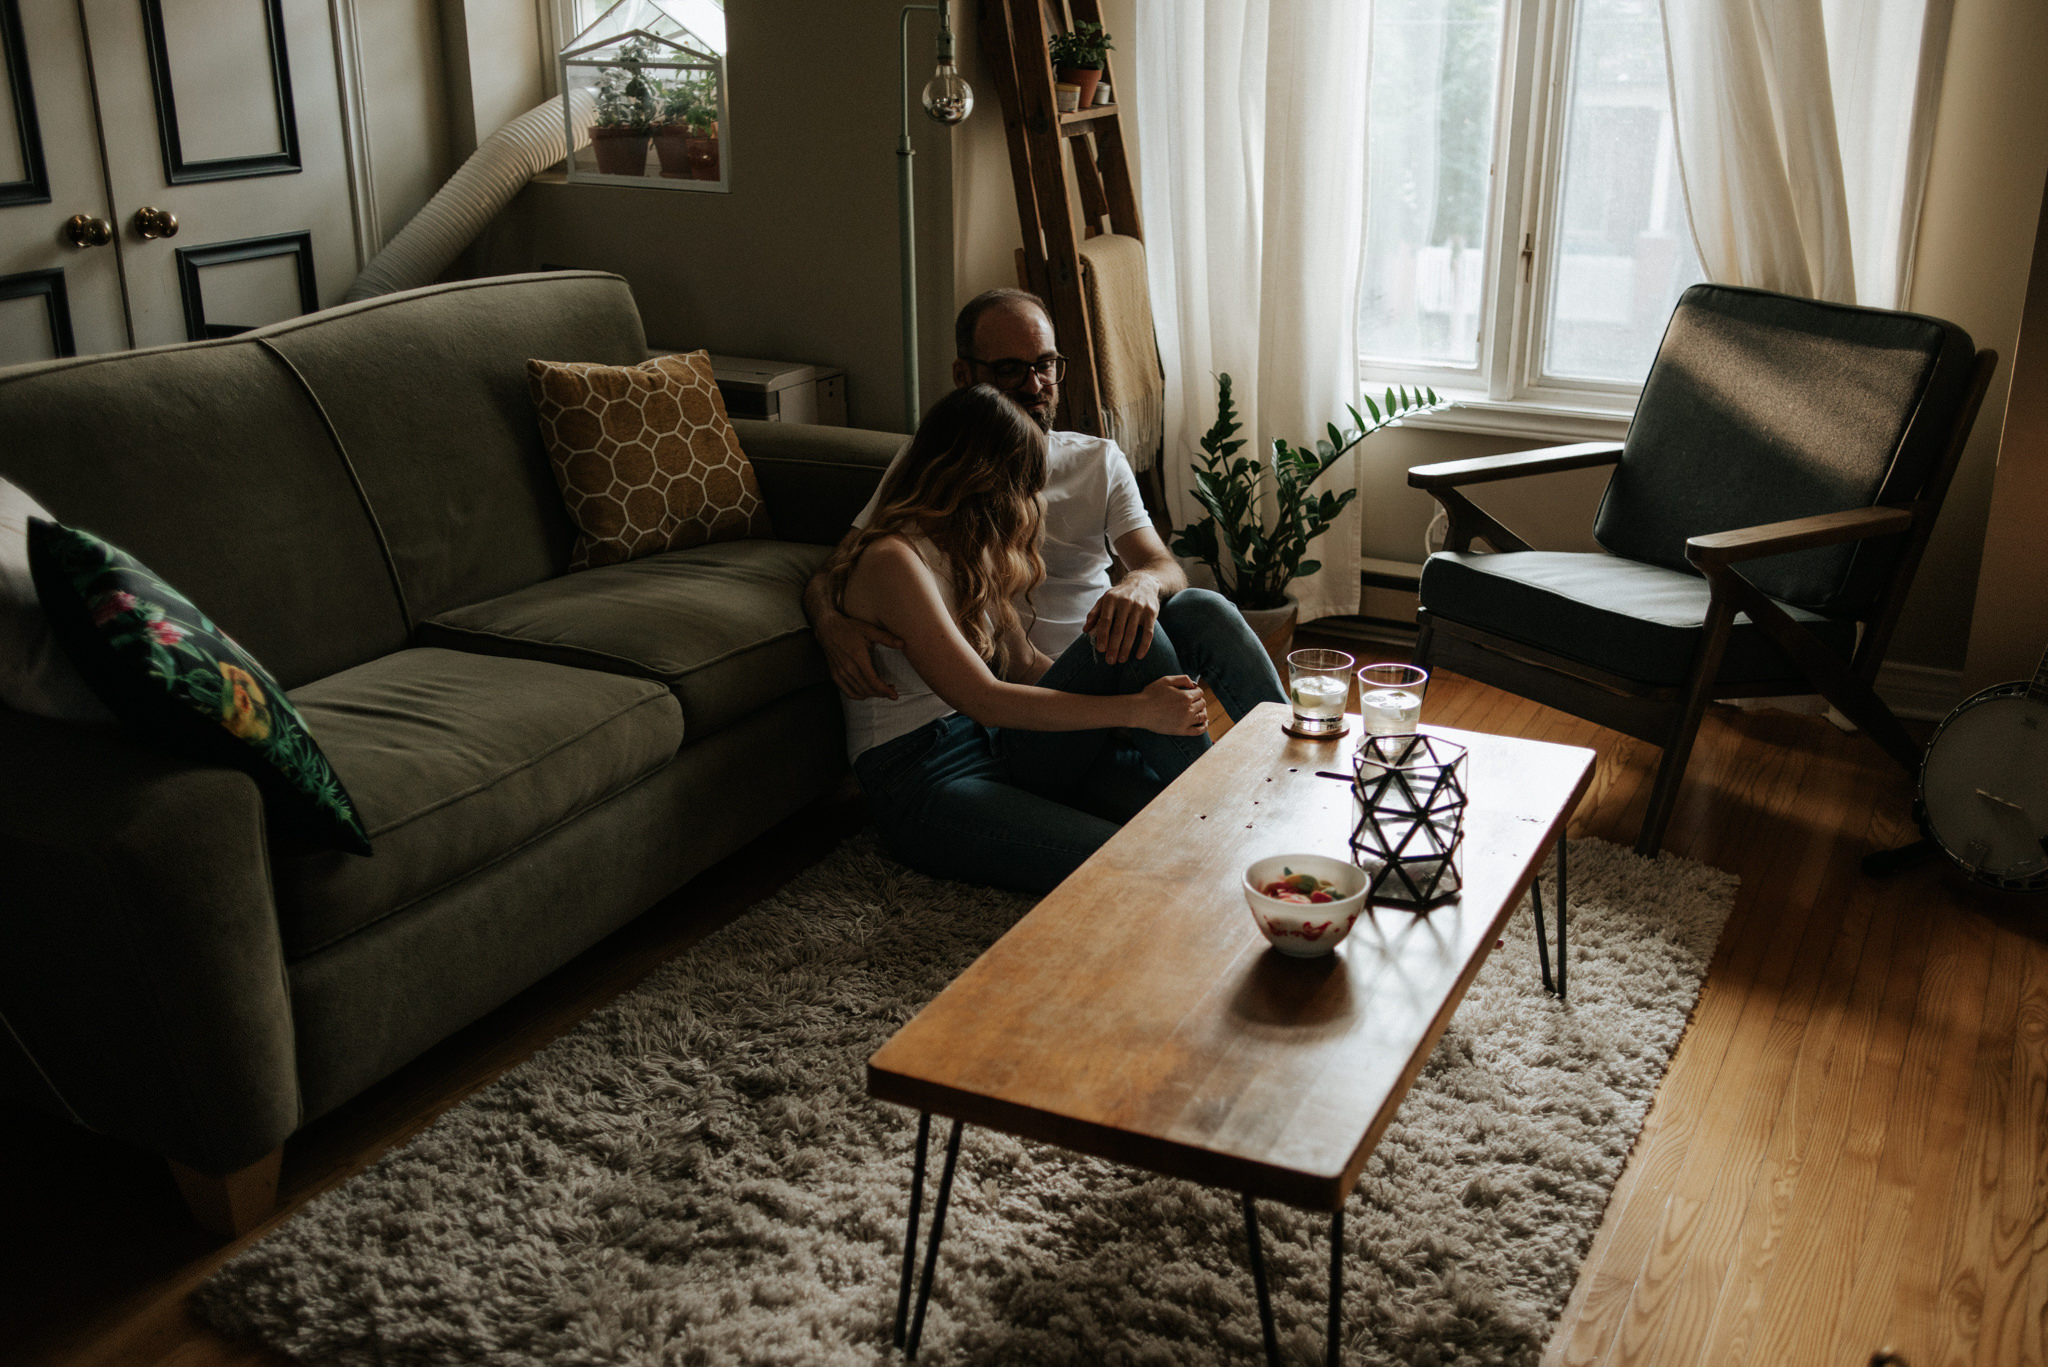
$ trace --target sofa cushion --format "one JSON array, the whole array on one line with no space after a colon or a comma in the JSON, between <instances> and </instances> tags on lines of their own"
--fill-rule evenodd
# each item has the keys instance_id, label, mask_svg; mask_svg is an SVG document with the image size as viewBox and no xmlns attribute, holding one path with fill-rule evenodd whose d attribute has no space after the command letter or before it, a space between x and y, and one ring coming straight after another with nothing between
<instances>
[{"instance_id":1,"label":"sofa cushion","mask_svg":"<svg viewBox=\"0 0 2048 1367\"><path fill-rule=\"evenodd\" d=\"M568 566L573 570L624 562L644 555L727 540L773 535L753 469L734 434L706 352L657 357L634 367L528 360L528 372L536 413L566 507L580 533Z\"/></svg>"},{"instance_id":2,"label":"sofa cushion","mask_svg":"<svg viewBox=\"0 0 2048 1367\"><path fill-rule=\"evenodd\" d=\"M148 743L249 773L268 800L270 822L296 839L367 856L370 846L349 795L280 685L256 659L218 628L196 605L136 559L97 537L38 518L28 528L31 571L51 629L94 691L129 729Z\"/></svg>"},{"instance_id":3,"label":"sofa cushion","mask_svg":"<svg viewBox=\"0 0 2048 1367\"><path fill-rule=\"evenodd\" d=\"M309 954L517 850L670 762L683 739L676 700L654 682L539 662L433 649L411 648L294 690L292 698L316 732L357 803L377 853L371 860L351 859L330 853L280 854L274 867L280 927L288 956Z\"/></svg>"},{"instance_id":4,"label":"sofa cushion","mask_svg":"<svg viewBox=\"0 0 2048 1367\"><path fill-rule=\"evenodd\" d=\"M1701 576L1596 553L1520 552L1491 554L1439 552L1425 562L1419 589L1420 601L1431 614L1485 629L1644 683L1675 685L1686 679L1701 634L1711 591ZM1743 615L1736 616L1718 678L1726 684L1799 679L1799 670ZM1829 621L1803 608L1780 604L1847 660L1856 642L1854 621ZM1784 691L1808 692L1811 686L1800 685Z\"/></svg>"},{"instance_id":5,"label":"sofa cushion","mask_svg":"<svg viewBox=\"0 0 2048 1367\"><path fill-rule=\"evenodd\" d=\"M49 362L0 372L0 473L30 493L58 522L81 527L124 547L205 607L210 617L261 660L288 689L407 645L409 627L377 529L321 415L287 365L256 341L238 338Z\"/></svg>"},{"instance_id":6,"label":"sofa cushion","mask_svg":"<svg viewBox=\"0 0 2048 1367\"><path fill-rule=\"evenodd\" d=\"M638 312L624 280L590 271L469 281L397 293L268 326L250 334L291 362L328 415L385 537L414 621L559 575L566 566L573 535L535 421L524 365L529 357L559 357L617 365L641 362L647 350Z\"/></svg>"},{"instance_id":7,"label":"sofa cushion","mask_svg":"<svg viewBox=\"0 0 2048 1367\"><path fill-rule=\"evenodd\" d=\"M830 552L826 547L771 541L737 541L666 553L559 578L492 600L444 613L420 625L420 644L528 658L656 680L674 690L693 741L828 675L822 652L812 636L801 606L802 588Z\"/></svg>"}]
</instances>

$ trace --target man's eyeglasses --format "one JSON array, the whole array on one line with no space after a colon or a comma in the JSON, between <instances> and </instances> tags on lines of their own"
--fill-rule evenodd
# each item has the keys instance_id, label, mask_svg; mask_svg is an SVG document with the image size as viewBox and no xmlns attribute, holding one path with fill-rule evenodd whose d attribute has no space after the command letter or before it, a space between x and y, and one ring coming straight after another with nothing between
<instances>
[{"instance_id":1,"label":"man's eyeglasses","mask_svg":"<svg viewBox=\"0 0 2048 1367\"><path fill-rule=\"evenodd\" d=\"M1057 384L1062 381L1067 367L1067 358L1056 354L1033 361L1009 359L993 361L967 356L960 358L987 371L991 379L998 388L1009 389L1022 385L1029 375L1049 384Z\"/></svg>"}]
</instances>

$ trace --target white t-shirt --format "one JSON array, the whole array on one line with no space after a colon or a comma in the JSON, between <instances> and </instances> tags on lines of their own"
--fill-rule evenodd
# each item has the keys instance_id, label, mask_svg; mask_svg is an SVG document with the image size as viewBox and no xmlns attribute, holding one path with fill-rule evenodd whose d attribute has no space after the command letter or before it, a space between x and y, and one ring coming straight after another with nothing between
<instances>
[{"instance_id":1,"label":"white t-shirt","mask_svg":"<svg viewBox=\"0 0 2048 1367\"><path fill-rule=\"evenodd\" d=\"M1054 431L1048 434L1048 476L1042 553L1048 577L1027 602L1016 603L1034 644L1055 659L1078 638L1090 610L1110 586L1111 549L1117 540L1133 531L1152 527L1129 463L1114 441L1075 432ZM865 527L876 511L879 489L854 520L855 527ZM889 467L891 473L908 449L907 441Z\"/></svg>"}]
</instances>

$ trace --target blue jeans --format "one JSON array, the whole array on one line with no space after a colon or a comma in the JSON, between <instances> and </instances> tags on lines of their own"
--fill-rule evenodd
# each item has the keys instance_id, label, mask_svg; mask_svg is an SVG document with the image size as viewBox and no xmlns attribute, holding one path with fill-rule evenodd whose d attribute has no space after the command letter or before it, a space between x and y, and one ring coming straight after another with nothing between
<instances>
[{"instance_id":1,"label":"blue jeans","mask_svg":"<svg viewBox=\"0 0 2048 1367\"><path fill-rule=\"evenodd\" d=\"M1265 701L1286 701L1272 661L1235 606L1211 590L1184 589L1163 604L1147 655L1114 666L1104 661L1086 634L1076 639L1038 682L1040 686L1093 695L1135 693L1157 678L1187 673L1210 687L1234 722ZM1123 756L1121 767L1104 771L1095 767L1104 732L1073 733L1002 731L996 745L1017 781L1073 805L1124 821L1207 749L1207 737L1165 736L1134 730L1122 734L1122 746L1134 753ZM1156 782L1149 792L1129 774L1135 764Z\"/></svg>"},{"instance_id":2,"label":"blue jeans","mask_svg":"<svg viewBox=\"0 0 2048 1367\"><path fill-rule=\"evenodd\" d=\"M1234 723L1262 702L1286 702L1284 687L1271 659L1234 605L1214 591L1190 587L1175 594L1162 605L1158 621L1179 664L1178 671L1196 676L1213 691ZM1160 646L1155 634L1154 651Z\"/></svg>"},{"instance_id":3,"label":"blue jeans","mask_svg":"<svg viewBox=\"0 0 2048 1367\"><path fill-rule=\"evenodd\" d=\"M884 844L907 865L933 876L1041 894L1050 891L1117 831L1118 821L1064 803L1017 780L994 743L995 732L957 713L872 748L856 758L853 766ZM1133 772L1116 748L1098 743L1083 781L1138 801L1158 791L1158 780ZM1079 733L1102 738L1112 732Z\"/></svg>"}]
</instances>

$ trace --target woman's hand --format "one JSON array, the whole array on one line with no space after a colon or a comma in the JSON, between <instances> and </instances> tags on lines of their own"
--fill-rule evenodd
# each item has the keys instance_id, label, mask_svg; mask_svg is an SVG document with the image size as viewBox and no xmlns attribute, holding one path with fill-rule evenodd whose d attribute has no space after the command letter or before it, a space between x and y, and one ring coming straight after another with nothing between
<instances>
[{"instance_id":1,"label":"woman's hand","mask_svg":"<svg viewBox=\"0 0 2048 1367\"><path fill-rule=\"evenodd\" d=\"M1139 719L1136 724L1147 730L1166 735L1199 735L1207 730L1206 702L1199 685L1187 675L1172 675L1155 680L1135 697L1139 707Z\"/></svg>"}]
</instances>

